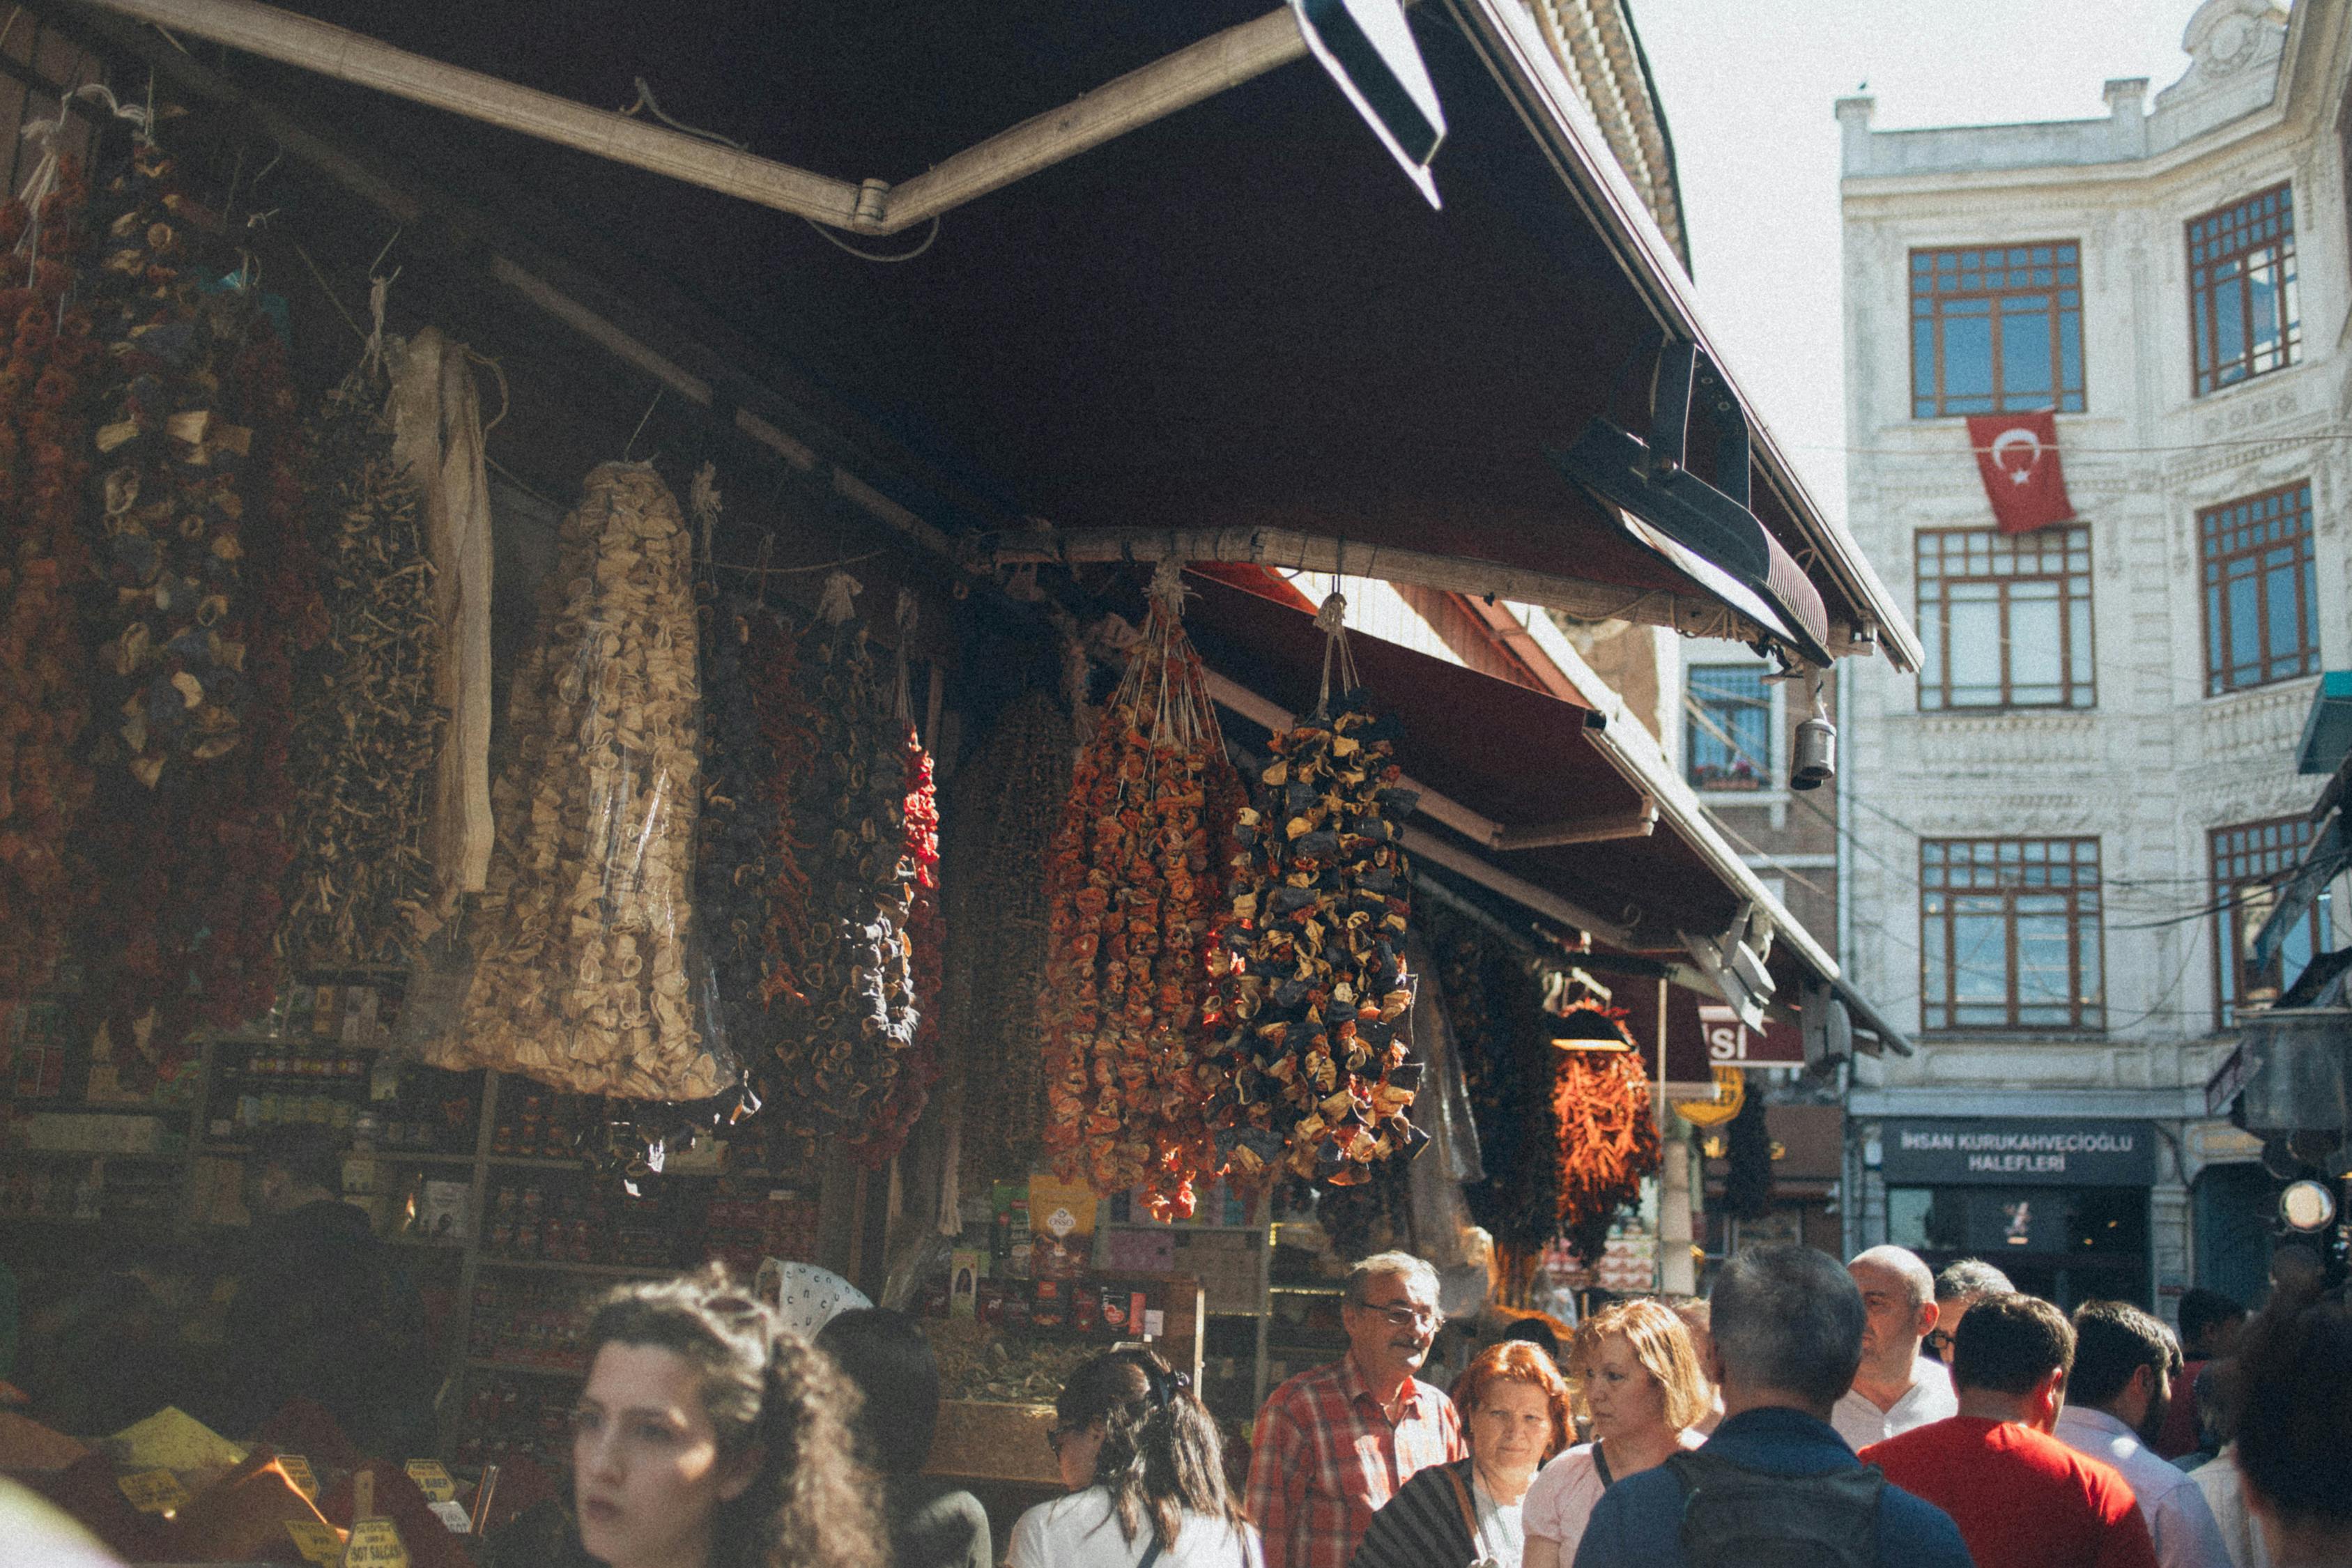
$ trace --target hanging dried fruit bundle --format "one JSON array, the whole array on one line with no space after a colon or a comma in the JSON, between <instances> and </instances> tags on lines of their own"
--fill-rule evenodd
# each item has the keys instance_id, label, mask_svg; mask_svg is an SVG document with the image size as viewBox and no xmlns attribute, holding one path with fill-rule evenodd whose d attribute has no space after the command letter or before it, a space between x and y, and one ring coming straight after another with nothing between
<instances>
[{"instance_id":1,"label":"hanging dried fruit bundle","mask_svg":"<svg viewBox=\"0 0 2352 1568\"><path fill-rule=\"evenodd\" d=\"M764 1047L766 1034L766 945L774 881L769 857L780 837L774 782L778 772L761 710L766 683L759 655L784 639L773 611L752 596L720 589L706 574L698 585L701 698L701 794L695 860L696 920L699 941L716 976L718 1016L731 1055L749 1061Z\"/></svg>"},{"instance_id":2,"label":"hanging dried fruit bundle","mask_svg":"<svg viewBox=\"0 0 2352 1568\"><path fill-rule=\"evenodd\" d=\"M1437 941L1444 1001L1455 1037L1486 1179L1464 1188L1472 1216L1493 1238L1507 1279L1521 1278L1559 1232L1562 1205L1560 1121L1556 1098L1563 1053L1550 1046L1549 1017L1541 1005L1541 991L1517 954L1467 923L1444 927Z\"/></svg>"},{"instance_id":3,"label":"hanging dried fruit bundle","mask_svg":"<svg viewBox=\"0 0 2352 1568\"><path fill-rule=\"evenodd\" d=\"M812 1137L845 1133L866 1125L895 1088L918 1023L906 929L913 875L906 856L903 735L877 672L867 628L853 609L856 581L837 572L827 582L817 624L803 638L799 652L804 695L814 713L809 764L799 776L793 819L807 879L805 934L785 973L771 979L779 990L769 1113L791 1130Z\"/></svg>"},{"instance_id":4,"label":"hanging dried fruit bundle","mask_svg":"<svg viewBox=\"0 0 2352 1568\"><path fill-rule=\"evenodd\" d=\"M956 773L949 790L943 842L946 922L958 937L946 957L940 1029L961 1079L962 1100L961 1176L967 1190L983 1190L992 1180L1023 1178L1036 1165L1044 1124L1044 1069L1034 1023L1048 946L1048 889L1038 869L1048 862L1055 840L1055 814L1039 806L1069 798L1074 735L1068 716L1047 692L1032 689L1008 704L987 738Z\"/></svg>"},{"instance_id":5,"label":"hanging dried fruit bundle","mask_svg":"<svg viewBox=\"0 0 2352 1568\"><path fill-rule=\"evenodd\" d=\"M296 780L289 837L296 856L277 951L290 964L410 963L428 920L436 876L426 842L446 715L434 699L441 646L421 490L393 452L394 429L383 411L388 388L381 372L364 366L330 394L310 432L304 485L309 537L323 592L328 635L296 668L291 776Z\"/></svg>"},{"instance_id":6,"label":"hanging dried fruit bundle","mask_svg":"<svg viewBox=\"0 0 2352 1568\"><path fill-rule=\"evenodd\" d=\"M1223 830L1212 813L1234 790L1203 670L1181 625L1181 579L1170 563L1155 574L1146 624L1115 697L1077 761L1048 872L1049 943L1038 1013L1045 1041L1047 1112L1044 1139L1065 1179L1086 1180L1103 1194L1139 1186L1155 1218L1192 1214L1195 1179L1215 1173L1219 1162L1206 1119L1206 1082L1197 1072L1211 989L1208 962L1220 889L1212 846Z\"/></svg>"},{"instance_id":7,"label":"hanging dried fruit bundle","mask_svg":"<svg viewBox=\"0 0 2352 1568\"><path fill-rule=\"evenodd\" d=\"M1608 1230L1621 1210L1639 1205L1642 1180L1659 1169L1660 1148L1645 1065L1638 1049L1616 1052L1550 1051L1556 1061L1556 1084L1551 1097L1559 1132L1559 1228L1571 1252L1588 1262L1598 1258L1606 1244ZM1634 1043L1622 1026L1623 1011L1584 1003L1570 1008L1570 1016L1586 1011L1610 1022L1628 1047ZM1592 1031L1570 1026L1564 1032L1580 1038Z\"/></svg>"},{"instance_id":8,"label":"hanging dried fruit bundle","mask_svg":"<svg viewBox=\"0 0 2352 1568\"><path fill-rule=\"evenodd\" d=\"M647 1100L699 1100L719 1094L729 1077L702 1037L690 1008L688 963L692 849L699 799L698 700L689 537L676 500L649 464L607 463L593 470L558 536L558 563L542 587L535 640L513 676L509 712L515 751L493 791L499 831L462 1037L436 1043L427 1057L442 1067L497 1066L566 1089Z\"/></svg>"},{"instance_id":9,"label":"hanging dried fruit bundle","mask_svg":"<svg viewBox=\"0 0 2352 1568\"><path fill-rule=\"evenodd\" d=\"M276 980L271 951L288 856L284 837L290 651L319 630L302 536L294 405L273 327L248 292L215 289L192 230L205 214L175 190L171 159L143 142L99 202L101 233L85 289L107 368L87 516L103 582L88 608L99 647L93 696L108 728L92 747L96 790L84 837L101 890L82 935L95 991L122 1029L152 1008L158 1015L150 1050L170 1051L192 1023L235 1024L265 1011Z\"/></svg>"},{"instance_id":10,"label":"hanging dried fruit bundle","mask_svg":"<svg viewBox=\"0 0 2352 1568\"><path fill-rule=\"evenodd\" d=\"M1724 1187L1725 1208L1733 1216L1752 1221L1767 1218L1771 1211L1774 1193L1773 1144L1767 1120L1767 1106L1760 1091L1745 1094L1740 1110L1724 1130L1727 1165Z\"/></svg>"},{"instance_id":11,"label":"hanging dried fruit bundle","mask_svg":"<svg viewBox=\"0 0 2352 1568\"><path fill-rule=\"evenodd\" d=\"M1415 803L1393 759L1396 721L1372 718L1359 689L1330 702L1327 669L1325 702L1315 716L1270 738L1271 761L1261 770L1256 805L1240 812L1234 836L1232 919L1223 936L1221 1044L1215 1060L1219 1110L1235 1173L1247 1179L1274 1165L1333 1186L1362 1183L1377 1162L1419 1152L1428 1137L1409 1120L1422 1067L1410 1058L1411 984L1403 960L1409 916L1409 867L1396 826ZM1318 617L1348 677L1339 595L1333 595Z\"/></svg>"},{"instance_id":12,"label":"hanging dried fruit bundle","mask_svg":"<svg viewBox=\"0 0 2352 1568\"><path fill-rule=\"evenodd\" d=\"M0 325L7 353L0 371L0 666L12 675L0 706L0 999L20 998L49 979L83 891L68 865L70 836L89 797L92 775L79 751L90 717L89 659L71 595L90 568L77 521L89 467L89 403L98 352L89 311L78 305L60 310L80 241L77 227L89 193L77 165L68 160L41 206L37 230L21 197L0 208ZM19 246L38 258L29 262L14 255Z\"/></svg>"},{"instance_id":13,"label":"hanging dried fruit bundle","mask_svg":"<svg viewBox=\"0 0 2352 1568\"><path fill-rule=\"evenodd\" d=\"M853 1154L868 1169L880 1169L903 1148L940 1076L940 1005L944 967L944 926L940 916L939 815L932 758L910 722L905 738L905 858L913 875L907 931L917 1013L916 1029L906 1060L892 1088L862 1132L850 1141Z\"/></svg>"}]
</instances>

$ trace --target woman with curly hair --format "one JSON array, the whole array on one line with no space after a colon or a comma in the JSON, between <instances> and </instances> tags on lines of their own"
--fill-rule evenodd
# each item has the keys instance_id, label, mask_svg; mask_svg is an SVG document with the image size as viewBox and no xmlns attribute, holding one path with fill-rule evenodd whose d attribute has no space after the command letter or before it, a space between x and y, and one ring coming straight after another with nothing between
<instances>
[{"instance_id":1,"label":"woman with curly hair","mask_svg":"<svg viewBox=\"0 0 2352 1568\"><path fill-rule=\"evenodd\" d=\"M1658 1300L1643 1299L1614 1304L1595 1314L1580 1329L1570 1355L1570 1373L1578 1377L1595 1440L1570 1448L1547 1465L1529 1490L1526 1505L1527 1568L1564 1568L1574 1562L1591 1511L1603 1491L1616 1480L1663 1463L1678 1449L1697 1447L1703 1440L1699 1427L1713 1411L1713 1393L1698 1361L1687 1322L1674 1308Z\"/></svg>"},{"instance_id":2,"label":"woman with curly hair","mask_svg":"<svg viewBox=\"0 0 2352 1568\"><path fill-rule=\"evenodd\" d=\"M877 1568L887 1560L872 1499L877 1489L855 1460L849 1424L856 1395L832 1363L716 1267L682 1279L624 1287L604 1299L588 1327L591 1372L573 1416L573 1475L580 1546L607 1568Z\"/></svg>"},{"instance_id":3,"label":"woman with curly hair","mask_svg":"<svg viewBox=\"0 0 2352 1568\"><path fill-rule=\"evenodd\" d=\"M1551 1357L1534 1343L1507 1339L1483 1351L1455 1380L1449 1393L1468 1439L1470 1458L1417 1471L1375 1515L1352 1560L1351 1568L1435 1568L1435 1564L1473 1564L1479 1568L1520 1568L1524 1552L1522 1506L1538 1468L1572 1439L1569 1391Z\"/></svg>"},{"instance_id":4,"label":"woman with curly hair","mask_svg":"<svg viewBox=\"0 0 2352 1568\"><path fill-rule=\"evenodd\" d=\"M1151 1351L1123 1350L1091 1358L1071 1374L1056 1401L1056 1424L1050 1436L1069 1495L1032 1508L1016 1522L1006 1558L1007 1568L1264 1568L1259 1542L1228 1490L1218 1427L1184 1377Z\"/></svg>"}]
</instances>

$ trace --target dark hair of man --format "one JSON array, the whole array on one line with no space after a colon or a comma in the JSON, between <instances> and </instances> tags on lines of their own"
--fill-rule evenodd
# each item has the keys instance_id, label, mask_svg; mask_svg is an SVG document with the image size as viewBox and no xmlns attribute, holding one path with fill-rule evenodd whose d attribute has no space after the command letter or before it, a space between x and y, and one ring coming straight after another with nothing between
<instances>
[{"instance_id":1,"label":"dark hair of man","mask_svg":"<svg viewBox=\"0 0 2352 1568\"><path fill-rule=\"evenodd\" d=\"M1188 1385L1156 1352L1126 1349L1091 1358L1074 1370L1056 1402L1057 1419L1066 1431L1102 1422L1106 1435L1097 1458L1094 1482L1105 1488L1125 1540L1132 1544L1148 1524L1164 1549L1174 1547L1185 1513L1224 1521L1238 1531L1245 1521L1229 1489L1217 1424Z\"/></svg>"},{"instance_id":2,"label":"dark hair of man","mask_svg":"<svg viewBox=\"0 0 2352 1568\"><path fill-rule=\"evenodd\" d=\"M1839 1260L1815 1249L1793 1244L1778 1244L1741 1250L1719 1269L1710 1292L1710 1324L1716 1350L1727 1383L1793 1394L1815 1411L1827 1412L1847 1390L1860 1363L1866 1313L1860 1290Z\"/></svg>"},{"instance_id":3,"label":"dark hair of man","mask_svg":"<svg viewBox=\"0 0 2352 1568\"><path fill-rule=\"evenodd\" d=\"M297 1123L266 1130L255 1138L255 1150L258 1169L279 1168L298 1185L319 1187L340 1198L343 1186L341 1144L331 1129L316 1123Z\"/></svg>"},{"instance_id":4,"label":"dark hair of man","mask_svg":"<svg viewBox=\"0 0 2352 1568\"><path fill-rule=\"evenodd\" d=\"M2248 1484L2290 1524L2337 1531L2352 1531L2352 1316L2342 1303L2330 1302L2256 1315L2237 1352L2235 1454Z\"/></svg>"},{"instance_id":5,"label":"dark hair of man","mask_svg":"<svg viewBox=\"0 0 2352 1568\"><path fill-rule=\"evenodd\" d=\"M2177 1373L2182 1366L2182 1356L2170 1329L2140 1309L2117 1301L2094 1300L2077 1308L2072 1320L2076 1340L2074 1361L2067 1381L2066 1398L2073 1405L2105 1407L2119 1397L2137 1369L2146 1366Z\"/></svg>"},{"instance_id":6,"label":"dark hair of man","mask_svg":"<svg viewBox=\"0 0 2352 1568\"><path fill-rule=\"evenodd\" d=\"M2181 1298L2178 1311L2179 1336L2187 1350L2193 1353L2201 1343L2205 1335L2212 1330L2246 1316L2246 1310L2235 1300L2217 1291L2203 1288L2192 1288Z\"/></svg>"},{"instance_id":7,"label":"dark hair of man","mask_svg":"<svg viewBox=\"0 0 2352 1568\"><path fill-rule=\"evenodd\" d=\"M860 1309L841 1312L823 1326L816 1338L817 1347L826 1352L864 1397L853 1427L865 1462L876 1471L890 1475L919 1475L929 1462L942 1391L936 1355L927 1339L906 1314L885 1309Z\"/></svg>"},{"instance_id":8,"label":"dark hair of man","mask_svg":"<svg viewBox=\"0 0 2352 1568\"><path fill-rule=\"evenodd\" d=\"M2014 1291L1982 1295L1967 1310L1953 1333L1953 1380L1956 1387L2019 1395L2031 1393L2053 1370L2066 1372L2074 1364L2076 1334L2063 1312L2050 1302Z\"/></svg>"},{"instance_id":9,"label":"dark hair of man","mask_svg":"<svg viewBox=\"0 0 2352 1568\"><path fill-rule=\"evenodd\" d=\"M2008 1277L1999 1268L1978 1258L1962 1258L1950 1264L1935 1275L1934 1300L1939 1303L1963 1298L2013 1292L2015 1288Z\"/></svg>"}]
</instances>

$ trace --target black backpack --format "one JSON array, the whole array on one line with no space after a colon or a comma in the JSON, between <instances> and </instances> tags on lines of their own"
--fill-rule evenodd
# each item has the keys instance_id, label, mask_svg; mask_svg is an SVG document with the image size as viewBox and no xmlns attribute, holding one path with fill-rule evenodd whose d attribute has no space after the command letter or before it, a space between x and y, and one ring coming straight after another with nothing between
<instances>
[{"instance_id":1,"label":"black backpack","mask_svg":"<svg viewBox=\"0 0 2352 1568\"><path fill-rule=\"evenodd\" d=\"M1750 1469L1719 1456L1691 1450L1665 1461L1685 1489L1679 1537L1688 1568L1875 1568L1879 1561L1878 1503L1886 1481L1876 1466L1811 1476L1789 1476Z\"/></svg>"}]
</instances>

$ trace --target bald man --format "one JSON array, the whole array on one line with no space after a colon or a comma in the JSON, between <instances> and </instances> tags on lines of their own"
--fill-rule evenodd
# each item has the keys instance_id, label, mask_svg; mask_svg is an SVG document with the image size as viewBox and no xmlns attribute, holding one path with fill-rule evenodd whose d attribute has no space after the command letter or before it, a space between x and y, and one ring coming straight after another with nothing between
<instances>
[{"instance_id":1,"label":"bald man","mask_svg":"<svg viewBox=\"0 0 2352 1568\"><path fill-rule=\"evenodd\" d=\"M1922 1341L1937 1324L1934 1275L1916 1255L1902 1247L1882 1245L1857 1255L1848 1265L1848 1272L1862 1293L1866 1315L1861 1363L1849 1390L1832 1411L1832 1425L1855 1451L1958 1413L1958 1404L1948 1373L1941 1363L1920 1354Z\"/></svg>"}]
</instances>

